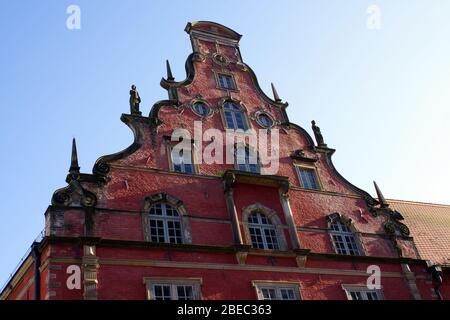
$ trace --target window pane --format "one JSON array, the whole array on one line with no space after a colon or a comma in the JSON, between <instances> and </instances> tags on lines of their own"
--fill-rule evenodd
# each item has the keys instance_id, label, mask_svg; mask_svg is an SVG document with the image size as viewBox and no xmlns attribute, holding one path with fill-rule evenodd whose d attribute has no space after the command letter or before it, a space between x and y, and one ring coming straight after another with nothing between
<instances>
[{"instance_id":1,"label":"window pane","mask_svg":"<svg viewBox=\"0 0 450 320\"><path fill-rule=\"evenodd\" d=\"M225 81L224 82L224 77L221 75L218 76L219 82L219 84L221 88L226 88Z\"/></svg>"},{"instance_id":2,"label":"window pane","mask_svg":"<svg viewBox=\"0 0 450 320\"><path fill-rule=\"evenodd\" d=\"M236 111L238 112L234 112L235 119L236 121L237 129L247 130L246 129L246 125L245 127L243 116L241 111Z\"/></svg>"},{"instance_id":3,"label":"window pane","mask_svg":"<svg viewBox=\"0 0 450 320\"><path fill-rule=\"evenodd\" d=\"M281 288L280 291L280 299L283 300L297 300L295 294L295 293L293 288Z\"/></svg>"},{"instance_id":4,"label":"window pane","mask_svg":"<svg viewBox=\"0 0 450 320\"><path fill-rule=\"evenodd\" d=\"M149 219L150 240L154 242L178 243L182 243L181 220L177 210L171 206L163 203L154 205L150 210L151 217L153 212L153 218ZM154 219L156 215L159 219Z\"/></svg>"},{"instance_id":5,"label":"window pane","mask_svg":"<svg viewBox=\"0 0 450 320\"><path fill-rule=\"evenodd\" d=\"M170 243L182 243L181 235L181 231L180 222L178 221L172 221L168 220L167 222L168 230L168 238Z\"/></svg>"},{"instance_id":6,"label":"window pane","mask_svg":"<svg viewBox=\"0 0 450 320\"><path fill-rule=\"evenodd\" d=\"M221 88L230 89L235 89L234 81L233 80L232 76L228 75L220 74L218 75L219 85Z\"/></svg>"},{"instance_id":7,"label":"window pane","mask_svg":"<svg viewBox=\"0 0 450 320\"><path fill-rule=\"evenodd\" d=\"M176 286L177 290L177 296L178 300L194 300L193 289L193 287L188 285L178 285Z\"/></svg>"},{"instance_id":8,"label":"window pane","mask_svg":"<svg viewBox=\"0 0 450 320\"><path fill-rule=\"evenodd\" d=\"M208 115L208 108L204 103L200 102L196 102L195 104L194 102L193 108L195 112L202 116L204 116Z\"/></svg>"},{"instance_id":9,"label":"window pane","mask_svg":"<svg viewBox=\"0 0 450 320\"><path fill-rule=\"evenodd\" d=\"M258 228L256 228L250 227L249 230L252 242L252 247L262 249L264 249L264 243L261 234L261 230Z\"/></svg>"},{"instance_id":10,"label":"window pane","mask_svg":"<svg viewBox=\"0 0 450 320\"><path fill-rule=\"evenodd\" d=\"M267 127L271 127L273 124L273 120L271 118L264 114L260 114L258 117L258 119L263 126Z\"/></svg>"},{"instance_id":11,"label":"window pane","mask_svg":"<svg viewBox=\"0 0 450 320\"><path fill-rule=\"evenodd\" d=\"M193 173L193 165L191 164L184 164L184 172L187 173Z\"/></svg>"},{"instance_id":12,"label":"window pane","mask_svg":"<svg viewBox=\"0 0 450 320\"><path fill-rule=\"evenodd\" d=\"M275 227L267 217L263 214L258 212L252 214L248 216L249 230L252 241L252 246L255 248L275 250L279 249L278 241Z\"/></svg>"},{"instance_id":13,"label":"window pane","mask_svg":"<svg viewBox=\"0 0 450 320\"><path fill-rule=\"evenodd\" d=\"M236 129L235 125L234 124L233 118L232 111L225 111L225 117L227 128Z\"/></svg>"},{"instance_id":14,"label":"window pane","mask_svg":"<svg viewBox=\"0 0 450 320\"><path fill-rule=\"evenodd\" d=\"M275 229L271 229L265 228L264 231L266 239L267 247L267 249L272 249L276 250L278 249L278 245Z\"/></svg>"},{"instance_id":15,"label":"window pane","mask_svg":"<svg viewBox=\"0 0 450 320\"><path fill-rule=\"evenodd\" d=\"M380 300L378 295L376 291L372 290L365 290L357 289L349 292L352 300Z\"/></svg>"},{"instance_id":16,"label":"window pane","mask_svg":"<svg viewBox=\"0 0 450 320\"><path fill-rule=\"evenodd\" d=\"M258 223L258 215L256 213L252 213L254 214L249 215L248 220L249 223Z\"/></svg>"},{"instance_id":17,"label":"window pane","mask_svg":"<svg viewBox=\"0 0 450 320\"><path fill-rule=\"evenodd\" d=\"M154 285L153 287L153 291L154 299L157 300L171 300L171 292L170 285Z\"/></svg>"},{"instance_id":18,"label":"window pane","mask_svg":"<svg viewBox=\"0 0 450 320\"><path fill-rule=\"evenodd\" d=\"M310 189L319 189L315 173L316 172L312 169L308 169L298 168L301 182L303 188Z\"/></svg>"},{"instance_id":19,"label":"window pane","mask_svg":"<svg viewBox=\"0 0 450 320\"><path fill-rule=\"evenodd\" d=\"M276 294L275 289L271 288L263 288L261 289L262 295L264 300L276 300Z\"/></svg>"}]
</instances>

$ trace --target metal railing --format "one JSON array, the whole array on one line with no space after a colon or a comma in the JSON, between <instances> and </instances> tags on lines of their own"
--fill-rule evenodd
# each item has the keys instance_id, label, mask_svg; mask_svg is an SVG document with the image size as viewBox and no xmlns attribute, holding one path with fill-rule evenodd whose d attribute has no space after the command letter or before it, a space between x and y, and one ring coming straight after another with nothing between
<instances>
[{"instance_id":1,"label":"metal railing","mask_svg":"<svg viewBox=\"0 0 450 320\"><path fill-rule=\"evenodd\" d=\"M0 290L0 295L1 295L9 283L20 268L31 252L33 247L34 242L35 243L40 243L44 237L45 235L45 229L41 231L27 250L19 262L10 274L6 281L5 282L2 286Z\"/></svg>"}]
</instances>

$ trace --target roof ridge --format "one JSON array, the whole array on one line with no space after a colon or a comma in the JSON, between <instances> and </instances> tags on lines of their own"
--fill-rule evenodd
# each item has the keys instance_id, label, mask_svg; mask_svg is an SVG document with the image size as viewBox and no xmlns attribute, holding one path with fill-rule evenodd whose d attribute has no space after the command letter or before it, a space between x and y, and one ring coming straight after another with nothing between
<instances>
[{"instance_id":1,"label":"roof ridge","mask_svg":"<svg viewBox=\"0 0 450 320\"><path fill-rule=\"evenodd\" d=\"M387 199L388 202L394 202L412 204L424 205L438 207L443 207L450 208L450 204L442 204L427 202L415 201L409 200L391 199Z\"/></svg>"}]
</instances>

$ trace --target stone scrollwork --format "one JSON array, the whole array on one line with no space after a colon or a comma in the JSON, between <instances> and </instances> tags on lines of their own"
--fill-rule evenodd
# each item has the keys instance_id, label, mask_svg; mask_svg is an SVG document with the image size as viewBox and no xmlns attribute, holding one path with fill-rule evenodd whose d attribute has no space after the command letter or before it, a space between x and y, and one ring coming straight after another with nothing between
<instances>
[{"instance_id":1,"label":"stone scrollwork","mask_svg":"<svg viewBox=\"0 0 450 320\"><path fill-rule=\"evenodd\" d=\"M388 235L401 236L406 237L410 236L410 230L405 224L400 221L405 220L401 214L401 213L388 207L383 208L373 205L368 207L370 211L374 217L382 215L387 217L387 221L383 225L385 231Z\"/></svg>"}]
</instances>

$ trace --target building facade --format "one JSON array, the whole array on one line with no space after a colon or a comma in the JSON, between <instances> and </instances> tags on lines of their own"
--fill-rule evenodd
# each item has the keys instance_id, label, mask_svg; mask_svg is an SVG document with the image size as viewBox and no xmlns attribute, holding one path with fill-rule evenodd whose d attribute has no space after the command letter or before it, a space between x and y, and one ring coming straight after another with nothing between
<instances>
[{"instance_id":1,"label":"building facade","mask_svg":"<svg viewBox=\"0 0 450 320\"><path fill-rule=\"evenodd\" d=\"M423 259L401 214L386 201L377 186L377 199L353 185L338 173L331 160L334 149L327 146L319 129L313 121L312 128L316 142L306 130L289 121L286 103L281 100L273 86L273 98L268 97L260 88L254 72L242 59L239 47L240 35L227 27L211 22L196 22L187 24L185 31L189 34L193 50L186 62L187 78L181 82L175 80L167 63L167 77L161 80L161 86L168 91L168 99L156 102L147 116L139 108L140 98L135 86L130 92L130 114L122 114L121 119L134 133L134 143L123 151L98 158L90 175L79 170L75 141L66 186L56 191L45 214L45 232L42 240L35 242L30 253L2 291L1 299L311 299L429 299L450 298L440 293L439 267ZM257 132L260 139L267 133L270 152L278 160L276 172L272 172L262 148L248 142ZM215 158L219 153L231 154L231 162ZM226 142L227 132L238 138L230 143ZM205 160L205 154L209 155L218 161ZM178 150L181 142L190 148ZM184 138L176 138L174 132L182 133Z\"/></svg>"}]
</instances>

